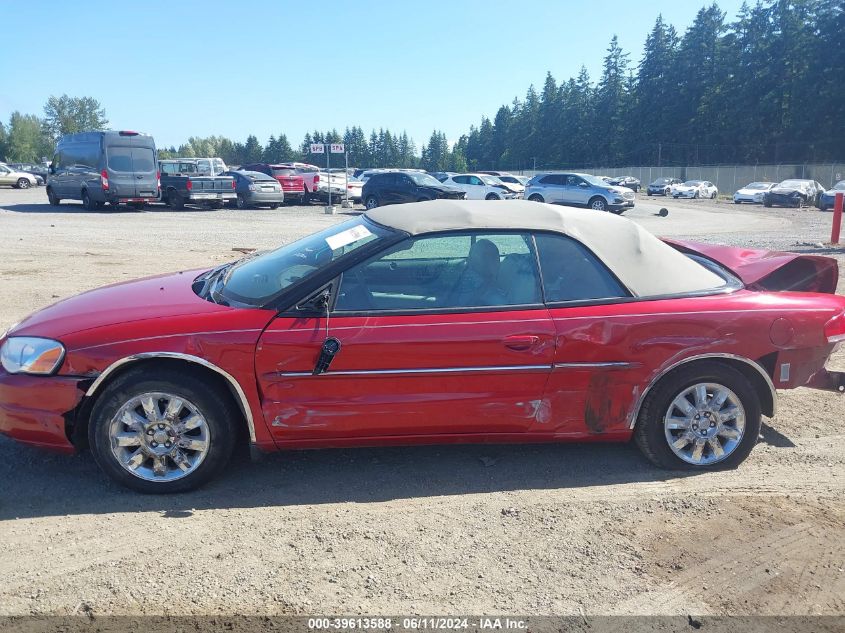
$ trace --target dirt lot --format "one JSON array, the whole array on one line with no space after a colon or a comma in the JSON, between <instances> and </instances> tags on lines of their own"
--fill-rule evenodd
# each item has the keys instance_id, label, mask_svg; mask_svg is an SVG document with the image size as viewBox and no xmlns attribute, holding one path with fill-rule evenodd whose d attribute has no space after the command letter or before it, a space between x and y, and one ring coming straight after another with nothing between
<instances>
[{"instance_id":1,"label":"dirt lot","mask_svg":"<svg viewBox=\"0 0 845 633\"><path fill-rule=\"evenodd\" d=\"M671 614L845 614L845 400L832 394L801 389L782 393L777 417L765 423L761 442L741 469L730 472L681 477L649 467L632 446L490 446L336 450L278 454L256 464L238 458L227 474L197 493L162 498L137 495L110 484L85 454L73 457L51 455L0 441L0 614L358 613ZM0 330L52 301L92 287L153 273L212 265L238 256L233 247L271 247L347 217L324 215L320 207L243 212L217 211L86 213L78 206L47 207L43 190L3 190L0 198ZM732 243L830 253L814 246L829 233L830 215L813 210L766 210L721 202L644 200L627 215L656 233ZM831 366L845 370L845 354L836 354ZM662 205L671 210L666 219L654 215Z\"/></svg>"}]
</instances>

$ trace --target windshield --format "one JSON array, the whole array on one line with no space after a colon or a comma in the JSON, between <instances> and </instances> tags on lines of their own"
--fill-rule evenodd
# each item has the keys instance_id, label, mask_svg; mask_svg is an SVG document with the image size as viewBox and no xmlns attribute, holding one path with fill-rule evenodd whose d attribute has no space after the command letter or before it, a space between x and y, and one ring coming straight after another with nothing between
<instances>
[{"instance_id":1,"label":"windshield","mask_svg":"<svg viewBox=\"0 0 845 633\"><path fill-rule=\"evenodd\" d=\"M270 168L274 176L286 176L293 175L297 172L292 168Z\"/></svg>"},{"instance_id":2,"label":"windshield","mask_svg":"<svg viewBox=\"0 0 845 633\"><path fill-rule=\"evenodd\" d=\"M410 177L416 185L435 186L440 186L440 182L428 174L416 172L406 172L406 175Z\"/></svg>"},{"instance_id":3,"label":"windshield","mask_svg":"<svg viewBox=\"0 0 845 633\"><path fill-rule=\"evenodd\" d=\"M234 264L227 272L221 294L225 298L250 305L261 306L295 284L311 277L330 264L368 244L392 235L391 231L357 217L301 239L293 243Z\"/></svg>"},{"instance_id":4,"label":"windshield","mask_svg":"<svg viewBox=\"0 0 845 633\"><path fill-rule=\"evenodd\" d=\"M767 189L771 187L772 183L758 182L754 182L747 185L746 189L763 190Z\"/></svg>"},{"instance_id":5,"label":"windshield","mask_svg":"<svg viewBox=\"0 0 845 633\"><path fill-rule=\"evenodd\" d=\"M694 187L698 186L702 184L702 181L694 180L689 180L684 183L685 186L689 186Z\"/></svg>"},{"instance_id":6,"label":"windshield","mask_svg":"<svg viewBox=\"0 0 845 633\"><path fill-rule=\"evenodd\" d=\"M609 183L602 179L591 175L582 175L582 178L589 183L593 185L599 186L606 187Z\"/></svg>"},{"instance_id":7,"label":"windshield","mask_svg":"<svg viewBox=\"0 0 845 633\"><path fill-rule=\"evenodd\" d=\"M651 183L654 185L661 185L670 184L671 180L671 178L660 178Z\"/></svg>"},{"instance_id":8,"label":"windshield","mask_svg":"<svg viewBox=\"0 0 845 633\"><path fill-rule=\"evenodd\" d=\"M832 189L837 190L845 190L845 180L844 180L835 184L832 188Z\"/></svg>"},{"instance_id":9,"label":"windshield","mask_svg":"<svg viewBox=\"0 0 845 633\"><path fill-rule=\"evenodd\" d=\"M518 179L516 177L510 176L501 176L500 175L499 180L503 182L515 184L520 184Z\"/></svg>"},{"instance_id":10,"label":"windshield","mask_svg":"<svg viewBox=\"0 0 845 633\"><path fill-rule=\"evenodd\" d=\"M502 183L499 178L488 175L479 175L479 179L480 178L484 184L494 186L503 184Z\"/></svg>"},{"instance_id":11,"label":"windshield","mask_svg":"<svg viewBox=\"0 0 845 633\"><path fill-rule=\"evenodd\" d=\"M807 187L809 183L805 181L799 180L785 180L780 183L777 187L786 188L794 188L799 189Z\"/></svg>"}]
</instances>

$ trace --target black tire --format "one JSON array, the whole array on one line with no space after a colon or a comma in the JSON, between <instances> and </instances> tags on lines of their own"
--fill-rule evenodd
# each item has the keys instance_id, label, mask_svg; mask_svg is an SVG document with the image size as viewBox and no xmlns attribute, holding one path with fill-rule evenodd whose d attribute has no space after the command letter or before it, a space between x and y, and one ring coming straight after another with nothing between
<instances>
[{"instance_id":1,"label":"black tire","mask_svg":"<svg viewBox=\"0 0 845 633\"><path fill-rule=\"evenodd\" d=\"M46 189L49 204L52 206L60 206L61 199L55 195L54 191L53 191L52 187L47 187L47 191Z\"/></svg>"},{"instance_id":2,"label":"black tire","mask_svg":"<svg viewBox=\"0 0 845 633\"><path fill-rule=\"evenodd\" d=\"M246 198L244 194L239 193L236 198L235 203L236 208L242 210L247 208L247 203Z\"/></svg>"},{"instance_id":3,"label":"black tire","mask_svg":"<svg viewBox=\"0 0 845 633\"><path fill-rule=\"evenodd\" d=\"M83 208L87 211L95 211L99 209L99 205L91 199L87 189L83 189L81 195L82 204Z\"/></svg>"},{"instance_id":4,"label":"black tire","mask_svg":"<svg viewBox=\"0 0 845 633\"><path fill-rule=\"evenodd\" d=\"M365 204L365 208L369 210L369 209L373 209L379 207L379 201L377 197L373 195L371 195L366 198Z\"/></svg>"},{"instance_id":5,"label":"black tire","mask_svg":"<svg viewBox=\"0 0 845 633\"><path fill-rule=\"evenodd\" d=\"M770 208L772 207L772 203L770 201L766 201L764 200L763 204L765 208Z\"/></svg>"},{"instance_id":6,"label":"black tire","mask_svg":"<svg viewBox=\"0 0 845 633\"><path fill-rule=\"evenodd\" d=\"M182 196L176 191L171 189L168 193L167 199L168 205L171 209L178 210L182 210L185 206L185 202Z\"/></svg>"},{"instance_id":7,"label":"black tire","mask_svg":"<svg viewBox=\"0 0 845 633\"><path fill-rule=\"evenodd\" d=\"M269 207L271 210L275 210L279 208L280 206L280 204L273 204Z\"/></svg>"},{"instance_id":8,"label":"black tire","mask_svg":"<svg viewBox=\"0 0 845 633\"><path fill-rule=\"evenodd\" d=\"M497 195L493 193L489 193L486 197L485 200L497 200L501 199Z\"/></svg>"},{"instance_id":9,"label":"black tire","mask_svg":"<svg viewBox=\"0 0 845 633\"><path fill-rule=\"evenodd\" d=\"M539 194L532 194L528 199L529 201L536 202L541 202L539 203L545 202L544 198Z\"/></svg>"},{"instance_id":10,"label":"black tire","mask_svg":"<svg viewBox=\"0 0 845 633\"><path fill-rule=\"evenodd\" d=\"M31 185L30 181L28 179L24 178L19 178L16 184L16 187L20 189L28 189Z\"/></svg>"},{"instance_id":11,"label":"black tire","mask_svg":"<svg viewBox=\"0 0 845 633\"><path fill-rule=\"evenodd\" d=\"M717 193L715 192L709 197L712 199L716 199L717 197Z\"/></svg>"},{"instance_id":12,"label":"black tire","mask_svg":"<svg viewBox=\"0 0 845 633\"><path fill-rule=\"evenodd\" d=\"M209 203L209 207L213 209L222 209L224 205L224 201L217 201Z\"/></svg>"},{"instance_id":13,"label":"black tire","mask_svg":"<svg viewBox=\"0 0 845 633\"><path fill-rule=\"evenodd\" d=\"M651 191L647 191L647 196L650 197L653 195Z\"/></svg>"},{"instance_id":14,"label":"black tire","mask_svg":"<svg viewBox=\"0 0 845 633\"><path fill-rule=\"evenodd\" d=\"M608 206L607 202L603 197L599 196L595 196L588 201L588 207L594 210L603 212L608 211Z\"/></svg>"},{"instance_id":15,"label":"black tire","mask_svg":"<svg viewBox=\"0 0 845 633\"><path fill-rule=\"evenodd\" d=\"M634 435L635 441L647 459L659 467L674 470L715 470L735 468L748 456L757 441L761 424L761 407L758 394L747 378L735 368L717 361L701 361L682 367L661 379L647 395L640 410ZM701 382L721 384L735 393L745 410L745 427L742 438L736 448L723 459L711 464L699 465L684 461L673 452L667 440L663 420L672 402L686 389Z\"/></svg>"},{"instance_id":16,"label":"black tire","mask_svg":"<svg viewBox=\"0 0 845 633\"><path fill-rule=\"evenodd\" d=\"M303 194L302 196L301 203L303 205L307 205L311 203L312 198L312 194L306 189Z\"/></svg>"},{"instance_id":17,"label":"black tire","mask_svg":"<svg viewBox=\"0 0 845 633\"><path fill-rule=\"evenodd\" d=\"M130 206L137 211L141 211L145 210L147 206L146 203L140 202L142 203L130 203Z\"/></svg>"},{"instance_id":18,"label":"black tire","mask_svg":"<svg viewBox=\"0 0 845 633\"><path fill-rule=\"evenodd\" d=\"M740 201L735 199L733 202L735 203L733 204L740 204Z\"/></svg>"},{"instance_id":19,"label":"black tire","mask_svg":"<svg viewBox=\"0 0 845 633\"><path fill-rule=\"evenodd\" d=\"M695 190L693 198L696 199L700 198L699 197L699 192Z\"/></svg>"},{"instance_id":20,"label":"black tire","mask_svg":"<svg viewBox=\"0 0 845 633\"><path fill-rule=\"evenodd\" d=\"M98 398L92 410L88 431L89 441L96 463L107 475L122 485L142 493L174 493L192 490L202 485L221 472L231 457L237 437L236 421L242 417L225 388L214 389L210 386L215 384L192 373L166 368L152 372L140 368L123 374L106 387ZM209 447L204 459L193 472L173 481L150 481L134 475L121 465L112 451L109 427L112 419L121 407L135 396L150 392L167 392L192 402L203 415L209 430Z\"/></svg>"}]
</instances>

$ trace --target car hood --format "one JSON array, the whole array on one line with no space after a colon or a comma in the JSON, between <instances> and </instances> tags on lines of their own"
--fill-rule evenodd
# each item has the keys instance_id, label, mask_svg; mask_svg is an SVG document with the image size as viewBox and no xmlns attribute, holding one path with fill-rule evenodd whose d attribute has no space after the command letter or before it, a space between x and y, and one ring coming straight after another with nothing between
<instances>
[{"instance_id":1,"label":"car hood","mask_svg":"<svg viewBox=\"0 0 845 633\"><path fill-rule=\"evenodd\" d=\"M742 195L761 195L768 190L754 189L743 188L736 191L737 194Z\"/></svg>"},{"instance_id":2,"label":"car hood","mask_svg":"<svg viewBox=\"0 0 845 633\"><path fill-rule=\"evenodd\" d=\"M792 187L776 187L771 189L769 193L781 195L786 195L790 194L795 193L807 194L808 192L805 188Z\"/></svg>"},{"instance_id":3,"label":"car hood","mask_svg":"<svg viewBox=\"0 0 845 633\"><path fill-rule=\"evenodd\" d=\"M233 309L201 299L192 291L192 282L203 270L194 270L156 276L102 287L76 295L53 304L28 316L12 329L8 334L58 338L89 329L130 322L192 314L202 314Z\"/></svg>"}]
</instances>

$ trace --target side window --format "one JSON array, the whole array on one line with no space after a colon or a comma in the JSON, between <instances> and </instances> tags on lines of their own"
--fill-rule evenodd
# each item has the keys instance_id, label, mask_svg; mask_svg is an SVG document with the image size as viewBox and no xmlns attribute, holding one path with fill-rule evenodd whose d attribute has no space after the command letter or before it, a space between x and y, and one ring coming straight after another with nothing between
<instances>
[{"instance_id":1,"label":"side window","mask_svg":"<svg viewBox=\"0 0 845 633\"><path fill-rule=\"evenodd\" d=\"M475 176L471 176L470 179L470 184L478 186L483 185L483 183L479 178Z\"/></svg>"},{"instance_id":2,"label":"side window","mask_svg":"<svg viewBox=\"0 0 845 633\"><path fill-rule=\"evenodd\" d=\"M406 310L466 308L497 306L537 305L542 302L538 275L529 236L516 233L463 233L408 239L366 262L357 265L343 273L335 308L339 312L364 312L384 310Z\"/></svg>"},{"instance_id":3,"label":"side window","mask_svg":"<svg viewBox=\"0 0 845 633\"><path fill-rule=\"evenodd\" d=\"M176 165L172 163L159 163L159 169L162 174L168 174L168 175L177 173Z\"/></svg>"},{"instance_id":4,"label":"side window","mask_svg":"<svg viewBox=\"0 0 845 633\"><path fill-rule=\"evenodd\" d=\"M99 144L88 143L79 146L79 151L78 164L92 169L96 169L98 165L98 156Z\"/></svg>"},{"instance_id":5,"label":"side window","mask_svg":"<svg viewBox=\"0 0 845 633\"><path fill-rule=\"evenodd\" d=\"M452 179L455 182L459 184L468 184L469 182L468 177L466 176L453 176Z\"/></svg>"},{"instance_id":6,"label":"side window","mask_svg":"<svg viewBox=\"0 0 845 633\"><path fill-rule=\"evenodd\" d=\"M546 302L572 301L626 297L630 295L600 260L581 244L573 239L564 236L547 234L537 234L536 241L543 280Z\"/></svg>"},{"instance_id":7,"label":"side window","mask_svg":"<svg viewBox=\"0 0 845 633\"><path fill-rule=\"evenodd\" d=\"M550 175L543 177L540 181L540 183L546 185L558 185L562 184L561 180L559 175Z\"/></svg>"}]
</instances>

